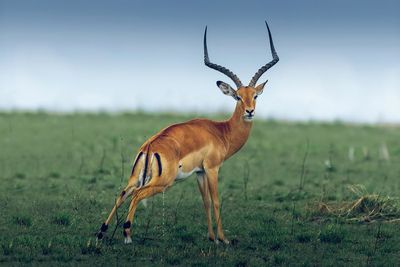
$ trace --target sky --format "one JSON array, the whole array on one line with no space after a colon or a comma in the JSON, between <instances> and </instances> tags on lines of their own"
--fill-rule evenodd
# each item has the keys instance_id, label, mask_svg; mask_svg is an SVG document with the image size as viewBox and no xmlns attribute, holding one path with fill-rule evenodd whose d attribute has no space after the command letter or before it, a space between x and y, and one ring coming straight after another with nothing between
<instances>
[{"instance_id":1,"label":"sky","mask_svg":"<svg viewBox=\"0 0 400 267\"><path fill-rule=\"evenodd\" d=\"M142 110L151 112L166 111L199 113L232 112L235 104L233 99L222 94L214 83L219 79L234 85L228 77L204 66L202 40L205 26L208 25L208 48L211 61L229 68L246 84L258 69L272 59L264 20L268 21L280 61L260 78L259 82L269 81L262 96L257 100L256 117L290 120L342 121L368 123L400 123L400 1L342 1L307 0L303 1L181 1L177 0L163 1L116 1L38 0L34 1L0 0L0 110L44 110L65 112L76 111L127 111Z\"/></svg>"}]
</instances>

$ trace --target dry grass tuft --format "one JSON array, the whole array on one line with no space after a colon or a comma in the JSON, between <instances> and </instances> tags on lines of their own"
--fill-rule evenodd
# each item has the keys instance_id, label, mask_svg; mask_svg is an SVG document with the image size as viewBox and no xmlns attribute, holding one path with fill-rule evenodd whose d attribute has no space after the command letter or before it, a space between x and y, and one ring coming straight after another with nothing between
<instances>
[{"instance_id":1,"label":"dry grass tuft","mask_svg":"<svg viewBox=\"0 0 400 267\"><path fill-rule=\"evenodd\" d=\"M400 222L400 205L399 200L388 196L384 196L377 194L370 194L362 185L353 185L348 187L353 195L354 200L340 203L336 203L318 202L316 208L319 215L331 216L344 218L349 221L360 222L373 222L377 221L394 222Z\"/></svg>"}]
</instances>

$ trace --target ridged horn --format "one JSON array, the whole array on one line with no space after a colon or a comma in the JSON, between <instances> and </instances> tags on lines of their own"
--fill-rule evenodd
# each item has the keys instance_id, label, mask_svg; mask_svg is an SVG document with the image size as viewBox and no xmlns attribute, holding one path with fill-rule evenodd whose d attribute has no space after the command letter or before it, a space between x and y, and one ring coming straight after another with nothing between
<instances>
[{"instance_id":1,"label":"ridged horn","mask_svg":"<svg viewBox=\"0 0 400 267\"><path fill-rule=\"evenodd\" d=\"M273 59L273 60L268 63L260 68L252 78L249 84L250 87L254 87L256 84L259 78L269 69L276 64L279 60L279 58L274 47L274 46L270 30L268 25L266 21L265 21L268 31L270 46Z\"/></svg>"},{"instance_id":2,"label":"ridged horn","mask_svg":"<svg viewBox=\"0 0 400 267\"><path fill-rule=\"evenodd\" d=\"M238 88L242 87L242 83L238 77L231 71L228 69L224 67L210 62L208 54L207 43L207 26L206 26L204 34L204 61L205 65L222 73L231 78Z\"/></svg>"}]
</instances>

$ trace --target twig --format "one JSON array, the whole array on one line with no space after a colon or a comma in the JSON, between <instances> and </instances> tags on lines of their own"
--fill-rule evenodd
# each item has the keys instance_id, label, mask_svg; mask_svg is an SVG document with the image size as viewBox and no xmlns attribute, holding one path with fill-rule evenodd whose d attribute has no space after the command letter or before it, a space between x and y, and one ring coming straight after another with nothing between
<instances>
[{"instance_id":1,"label":"twig","mask_svg":"<svg viewBox=\"0 0 400 267\"><path fill-rule=\"evenodd\" d=\"M249 161L247 160L245 161L244 174L243 178L244 180L244 197L246 202L248 200L247 191L247 186L249 179L250 168L249 167Z\"/></svg>"},{"instance_id":2,"label":"twig","mask_svg":"<svg viewBox=\"0 0 400 267\"><path fill-rule=\"evenodd\" d=\"M375 235L375 240L374 244L373 253L369 255L368 256L366 265L369 266L371 262L371 256L375 255L376 253L376 252L378 245L379 240L381 231L381 224L382 226L381 222L378 226L378 230L376 236Z\"/></svg>"},{"instance_id":3,"label":"twig","mask_svg":"<svg viewBox=\"0 0 400 267\"><path fill-rule=\"evenodd\" d=\"M78 172L81 174L82 171L84 167L85 161L84 163L85 159L83 155L84 154L81 154L81 160Z\"/></svg>"},{"instance_id":4,"label":"twig","mask_svg":"<svg viewBox=\"0 0 400 267\"><path fill-rule=\"evenodd\" d=\"M183 198L185 194L185 190L182 190L181 194L176 205L175 211L174 214L174 224L177 225L177 219L178 209Z\"/></svg>"},{"instance_id":5,"label":"twig","mask_svg":"<svg viewBox=\"0 0 400 267\"><path fill-rule=\"evenodd\" d=\"M115 227L111 236L111 240L113 239L116 231L118 227L122 224L123 220L122 218L125 216L121 216L121 219L118 215L118 207L116 210L116 223ZM115 200L115 206L117 203L117 197Z\"/></svg>"},{"instance_id":6,"label":"twig","mask_svg":"<svg viewBox=\"0 0 400 267\"><path fill-rule=\"evenodd\" d=\"M124 175L124 157L122 147L121 145L121 176L119 188L120 189L122 188L122 184ZM116 231L119 226L121 225L123 220L121 219L125 216L121 216L121 218L119 218L118 213L118 207L116 210L116 224L112 234L111 239L113 239ZM117 205L117 203L118 195L115 199L115 205ZM121 136L121 143L123 139ZM105 150L102 151L105 153ZM125 215L125 214L126 213L122 214ZM103 158L102 161L104 158L103 156Z\"/></svg>"},{"instance_id":7,"label":"twig","mask_svg":"<svg viewBox=\"0 0 400 267\"><path fill-rule=\"evenodd\" d=\"M123 179L124 175L124 165L125 161L123 151L121 146L121 154L120 152L121 158L121 178L120 183L122 184Z\"/></svg>"},{"instance_id":8,"label":"twig","mask_svg":"<svg viewBox=\"0 0 400 267\"><path fill-rule=\"evenodd\" d=\"M309 150L309 139L307 138L306 146L306 150L303 159L301 169L300 181L299 186L299 191L301 191L302 190L304 185L305 169L306 159L307 161Z\"/></svg>"},{"instance_id":9,"label":"twig","mask_svg":"<svg viewBox=\"0 0 400 267\"><path fill-rule=\"evenodd\" d=\"M152 199L152 206L150 212L150 214L148 218L147 223L145 227L145 231L144 236L142 239L143 245L147 239L152 239L147 237L148 233L148 231L151 221L154 216L153 217L154 205L154 199Z\"/></svg>"},{"instance_id":10,"label":"twig","mask_svg":"<svg viewBox=\"0 0 400 267\"><path fill-rule=\"evenodd\" d=\"M103 168L106 155L106 151L104 147L103 146L103 150L102 157L100 163L100 171L103 171Z\"/></svg>"},{"instance_id":11,"label":"twig","mask_svg":"<svg viewBox=\"0 0 400 267\"><path fill-rule=\"evenodd\" d=\"M295 214L296 202L293 202L292 216L291 227L291 235L295 234L294 233L294 218Z\"/></svg>"}]
</instances>

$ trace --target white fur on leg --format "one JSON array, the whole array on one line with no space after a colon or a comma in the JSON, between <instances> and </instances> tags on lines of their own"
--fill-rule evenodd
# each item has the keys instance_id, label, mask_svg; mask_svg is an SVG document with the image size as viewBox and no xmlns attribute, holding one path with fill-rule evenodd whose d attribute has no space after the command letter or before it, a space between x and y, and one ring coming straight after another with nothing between
<instances>
[{"instance_id":1,"label":"white fur on leg","mask_svg":"<svg viewBox=\"0 0 400 267\"><path fill-rule=\"evenodd\" d=\"M130 236L126 237L125 236L124 242L125 244L129 244L132 243L132 240Z\"/></svg>"}]
</instances>

